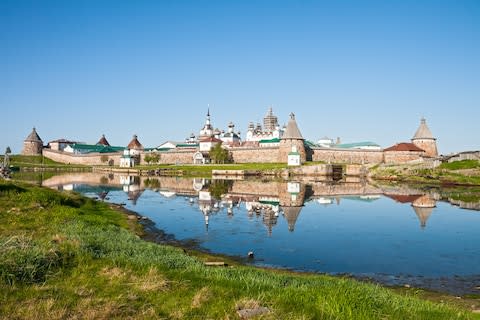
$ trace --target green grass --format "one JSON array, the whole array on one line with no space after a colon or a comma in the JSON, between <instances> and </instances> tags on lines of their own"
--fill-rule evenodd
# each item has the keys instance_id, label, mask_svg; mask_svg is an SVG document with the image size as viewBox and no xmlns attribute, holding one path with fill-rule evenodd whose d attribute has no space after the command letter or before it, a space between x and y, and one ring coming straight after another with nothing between
<instances>
[{"instance_id":1,"label":"green grass","mask_svg":"<svg viewBox=\"0 0 480 320\"><path fill-rule=\"evenodd\" d=\"M10 158L10 165L17 167L24 168L36 168L59 169L63 169L67 168L71 169L76 168L89 168L89 166L79 165L72 165L56 162L48 158L44 157L40 155L36 156L16 155L12 155ZM3 155L0 159L3 163Z\"/></svg>"},{"instance_id":2,"label":"green grass","mask_svg":"<svg viewBox=\"0 0 480 320\"><path fill-rule=\"evenodd\" d=\"M445 163L434 169L419 169L417 166L404 164L404 165L378 166L370 169L371 178L379 180L389 180L414 183L423 183L435 185L463 185L480 186L480 170L477 170L478 161L467 160L451 163ZM457 170L470 169L468 173Z\"/></svg>"},{"instance_id":3,"label":"green grass","mask_svg":"<svg viewBox=\"0 0 480 320\"><path fill-rule=\"evenodd\" d=\"M450 163L442 163L439 168L444 169L451 170L470 169L480 168L480 161L474 160L464 160L462 161L458 161Z\"/></svg>"},{"instance_id":4,"label":"green grass","mask_svg":"<svg viewBox=\"0 0 480 320\"><path fill-rule=\"evenodd\" d=\"M111 209L107 204L93 201L75 194L58 192L24 184L0 182L0 319L108 319L123 318L146 319L238 319L237 308L267 307L271 312L255 319L476 319L480 318L465 309L448 304L422 300L415 292L398 293L377 285L362 283L351 279L319 275L296 274L283 271L264 270L240 265L217 268L206 267L199 258L178 248L143 241L133 232L138 226L122 214ZM207 259L216 259L210 255Z\"/></svg>"}]
</instances>

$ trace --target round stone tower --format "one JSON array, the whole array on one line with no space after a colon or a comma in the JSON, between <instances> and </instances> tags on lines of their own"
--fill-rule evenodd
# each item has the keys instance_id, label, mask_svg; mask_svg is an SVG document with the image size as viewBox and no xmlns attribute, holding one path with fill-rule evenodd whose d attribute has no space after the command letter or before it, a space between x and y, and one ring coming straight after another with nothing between
<instances>
[{"instance_id":1,"label":"round stone tower","mask_svg":"<svg viewBox=\"0 0 480 320\"><path fill-rule=\"evenodd\" d=\"M295 119L295 115L291 112L290 118L285 131L280 141L279 154L279 161L289 163L289 154L298 153L300 157L300 165L306 161L306 151L304 143L304 139L301 134Z\"/></svg>"},{"instance_id":2,"label":"round stone tower","mask_svg":"<svg viewBox=\"0 0 480 320\"><path fill-rule=\"evenodd\" d=\"M425 150L427 156L434 157L438 156L438 153L436 141L426 123L426 120L422 117L420 125L416 132L414 136L411 140L413 144L422 149Z\"/></svg>"},{"instance_id":3,"label":"round stone tower","mask_svg":"<svg viewBox=\"0 0 480 320\"><path fill-rule=\"evenodd\" d=\"M22 152L23 155L41 155L42 153L43 146L43 142L36 131L35 127L34 127L31 132L24 141L24 144Z\"/></svg>"}]
</instances>

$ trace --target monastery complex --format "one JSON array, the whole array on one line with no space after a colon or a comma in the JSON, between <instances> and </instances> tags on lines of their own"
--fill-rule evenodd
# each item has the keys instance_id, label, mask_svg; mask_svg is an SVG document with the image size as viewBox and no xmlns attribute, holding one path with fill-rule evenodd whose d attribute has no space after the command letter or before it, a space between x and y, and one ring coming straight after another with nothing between
<instances>
[{"instance_id":1,"label":"monastery complex","mask_svg":"<svg viewBox=\"0 0 480 320\"><path fill-rule=\"evenodd\" d=\"M293 112L286 125L281 127L271 107L263 119L263 125L250 123L243 141L239 132L235 130L235 126L231 121L225 131L213 127L209 109L206 115L204 124L198 132L198 136L192 133L188 138L181 142L167 141L153 148L145 148L135 134L126 146L111 146L103 134L96 144L88 144L62 139L50 141L46 146L34 128L24 141L23 155L37 155L42 154L46 157L62 163L130 167L141 164L153 163L158 164L200 164L211 163L210 150L218 145L227 150L230 158L235 163L287 163L292 166L298 166L310 161L322 161L327 163L379 164L420 163L434 159L439 156L436 141L427 125L425 119L421 119L420 125L409 142L399 143L384 149L372 142L362 142L342 144L338 138L336 142L326 137L316 142L308 141L302 135Z\"/></svg>"}]
</instances>

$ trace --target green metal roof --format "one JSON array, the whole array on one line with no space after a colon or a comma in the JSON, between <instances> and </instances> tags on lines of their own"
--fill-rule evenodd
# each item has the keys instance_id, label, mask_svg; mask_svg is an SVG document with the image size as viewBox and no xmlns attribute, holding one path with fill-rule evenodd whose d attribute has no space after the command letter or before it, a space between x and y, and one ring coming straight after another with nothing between
<instances>
[{"instance_id":1,"label":"green metal roof","mask_svg":"<svg viewBox=\"0 0 480 320\"><path fill-rule=\"evenodd\" d=\"M365 142L361 142L349 143L339 144L333 145L333 147L340 148L346 148L344 149L363 147L381 147L377 144L373 142L367 141Z\"/></svg>"},{"instance_id":2,"label":"green metal roof","mask_svg":"<svg viewBox=\"0 0 480 320\"><path fill-rule=\"evenodd\" d=\"M258 142L260 143L279 143L280 141L280 139L278 138L275 138L271 139L263 139Z\"/></svg>"},{"instance_id":3,"label":"green metal roof","mask_svg":"<svg viewBox=\"0 0 480 320\"><path fill-rule=\"evenodd\" d=\"M315 147L318 145L313 142L308 140L305 140L304 143L305 146L311 147Z\"/></svg>"},{"instance_id":4,"label":"green metal roof","mask_svg":"<svg viewBox=\"0 0 480 320\"><path fill-rule=\"evenodd\" d=\"M91 153L95 152L102 153L110 153L122 151L126 148L122 147L112 146L99 145L79 144L75 144L71 145L72 149L79 151L82 151L86 153Z\"/></svg>"},{"instance_id":5,"label":"green metal roof","mask_svg":"<svg viewBox=\"0 0 480 320\"><path fill-rule=\"evenodd\" d=\"M192 148L197 147L200 145L197 143L193 144L189 144L188 143L184 144L177 144L176 147L179 148Z\"/></svg>"},{"instance_id":6,"label":"green metal roof","mask_svg":"<svg viewBox=\"0 0 480 320\"><path fill-rule=\"evenodd\" d=\"M258 201L262 204L266 204L278 206L280 204L279 201L275 201L263 200Z\"/></svg>"}]
</instances>

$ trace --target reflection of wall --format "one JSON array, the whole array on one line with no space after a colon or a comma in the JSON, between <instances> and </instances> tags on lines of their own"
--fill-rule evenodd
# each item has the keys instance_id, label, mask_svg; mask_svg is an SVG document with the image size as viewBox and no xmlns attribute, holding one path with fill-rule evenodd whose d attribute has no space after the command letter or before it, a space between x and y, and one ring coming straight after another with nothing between
<instances>
[{"instance_id":1,"label":"reflection of wall","mask_svg":"<svg viewBox=\"0 0 480 320\"><path fill-rule=\"evenodd\" d=\"M279 182L273 181L264 182L256 181L243 180L241 181L234 181L231 189L231 193L244 194L254 194L260 196L278 196Z\"/></svg>"},{"instance_id":2,"label":"reflection of wall","mask_svg":"<svg viewBox=\"0 0 480 320\"><path fill-rule=\"evenodd\" d=\"M82 173L74 173L64 174L52 177L43 181L41 185L48 187L54 187L59 185L74 184L104 185L107 184L120 186L122 184L119 175L114 175L102 174L87 172Z\"/></svg>"}]
</instances>

